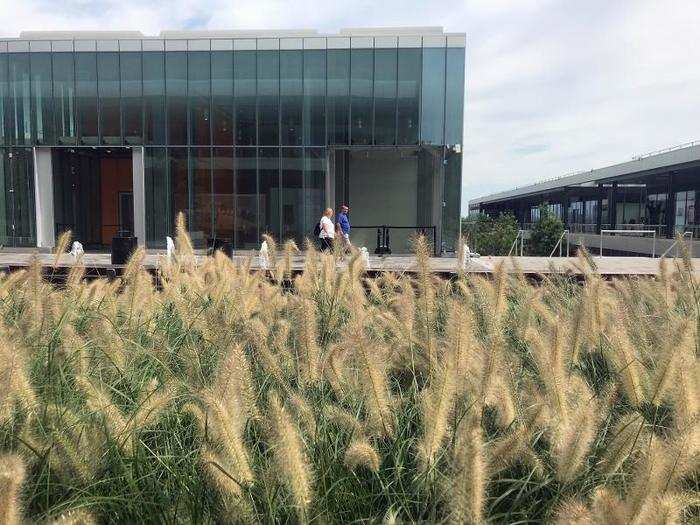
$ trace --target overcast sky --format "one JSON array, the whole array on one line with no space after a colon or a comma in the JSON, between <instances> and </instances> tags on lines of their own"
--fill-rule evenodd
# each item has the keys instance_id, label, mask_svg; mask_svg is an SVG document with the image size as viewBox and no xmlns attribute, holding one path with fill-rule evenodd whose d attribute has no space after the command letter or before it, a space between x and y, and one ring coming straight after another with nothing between
<instances>
[{"instance_id":1,"label":"overcast sky","mask_svg":"<svg viewBox=\"0 0 700 525\"><path fill-rule=\"evenodd\" d=\"M471 198L571 172L629 160L634 155L700 138L700 0L465 0L459 1L325 0L0 0L0 36L16 37L23 30L45 30L136 29L153 36L163 29L264 29L309 28L332 33L344 27L439 25L450 31L467 32L467 70L464 147L463 211Z\"/></svg>"}]
</instances>

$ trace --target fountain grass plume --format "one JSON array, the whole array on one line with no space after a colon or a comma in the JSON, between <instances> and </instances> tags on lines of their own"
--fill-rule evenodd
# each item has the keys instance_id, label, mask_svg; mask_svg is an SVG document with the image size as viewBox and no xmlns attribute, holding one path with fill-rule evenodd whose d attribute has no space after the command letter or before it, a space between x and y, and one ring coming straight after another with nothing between
<instances>
[{"instance_id":1,"label":"fountain grass plume","mask_svg":"<svg viewBox=\"0 0 700 525\"><path fill-rule=\"evenodd\" d=\"M312 473L305 447L298 430L276 393L271 393L268 398L273 438L273 455L279 478L286 488L292 499L300 520L304 522L308 520L310 507L313 501L313 482Z\"/></svg>"},{"instance_id":2,"label":"fountain grass plume","mask_svg":"<svg viewBox=\"0 0 700 525\"><path fill-rule=\"evenodd\" d=\"M0 522L4 525L18 525L22 522L21 517L22 513L21 508L20 495L20 491L26 475L24 463L19 455L13 454L5 454L0 457Z\"/></svg>"}]
</instances>

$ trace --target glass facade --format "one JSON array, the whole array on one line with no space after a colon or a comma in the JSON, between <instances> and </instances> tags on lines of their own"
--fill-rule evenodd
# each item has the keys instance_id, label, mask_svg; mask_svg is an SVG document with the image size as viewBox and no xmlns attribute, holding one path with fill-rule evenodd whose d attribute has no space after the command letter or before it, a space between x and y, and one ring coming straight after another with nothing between
<instances>
[{"instance_id":1,"label":"glass facade","mask_svg":"<svg viewBox=\"0 0 700 525\"><path fill-rule=\"evenodd\" d=\"M0 205L0 245L32 245L35 241L32 146L76 148L143 146L146 207L146 238L148 246L163 247L165 236L174 234L174 220L178 212L185 212L194 241L203 245L209 238L232 238L236 248L256 248L263 232L299 243L310 233L320 211L333 197L327 181L331 151L378 146L428 147L437 159L435 177L445 188L434 191L441 224L449 247L458 236L462 152L446 147L462 143L464 83L464 48L420 45L414 46L355 46L348 37L343 45L308 46L305 40L296 50L280 44L280 39L247 39L241 47L235 39L222 48L177 46L139 44L120 51L121 41L108 48L63 41L62 46L15 48L0 40L0 182L3 190Z\"/></svg>"}]
</instances>

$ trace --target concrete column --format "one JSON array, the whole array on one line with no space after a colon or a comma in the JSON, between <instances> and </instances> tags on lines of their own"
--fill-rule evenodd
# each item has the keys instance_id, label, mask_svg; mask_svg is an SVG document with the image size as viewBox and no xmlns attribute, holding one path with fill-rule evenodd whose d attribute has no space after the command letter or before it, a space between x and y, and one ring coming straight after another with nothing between
<instances>
[{"instance_id":1,"label":"concrete column","mask_svg":"<svg viewBox=\"0 0 700 525\"><path fill-rule=\"evenodd\" d=\"M54 199L53 190L53 182L52 155L51 148L45 147L33 147L35 208L36 231L37 247L42 248L53 248L55 244Z\"/></svg>"},{"instance_id":2,"label":"concrete column","mask_svg":"<svg viewBox=\"0 0 700 525\"><path fill-rule=\"evenodd\" d=\"M137 238L138 245L145 247L146 241L146 219L145 204L146 200L145 196L144 155L144 147L133 147L132 150L133 204L134 214L134 234Z\"/></svg>"}]
</instances>

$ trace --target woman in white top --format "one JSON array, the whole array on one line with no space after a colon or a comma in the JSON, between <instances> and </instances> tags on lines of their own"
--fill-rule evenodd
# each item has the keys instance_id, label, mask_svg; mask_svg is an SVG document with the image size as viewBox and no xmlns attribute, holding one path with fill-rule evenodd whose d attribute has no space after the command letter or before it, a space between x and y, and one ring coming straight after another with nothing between
<instances>
[{"instance_id":1,"label":"woman in white top","mask_svg":"<svg viewBox=\"0 0 700 525\"><path fill-rule=\"evenodd\" d=\"M335 234L335 227L331 218L333 215L333 210L330 208L326 208L320 220L320 231L319 235L321 251L332 250Z\"/></svg>"}]
</instances>

